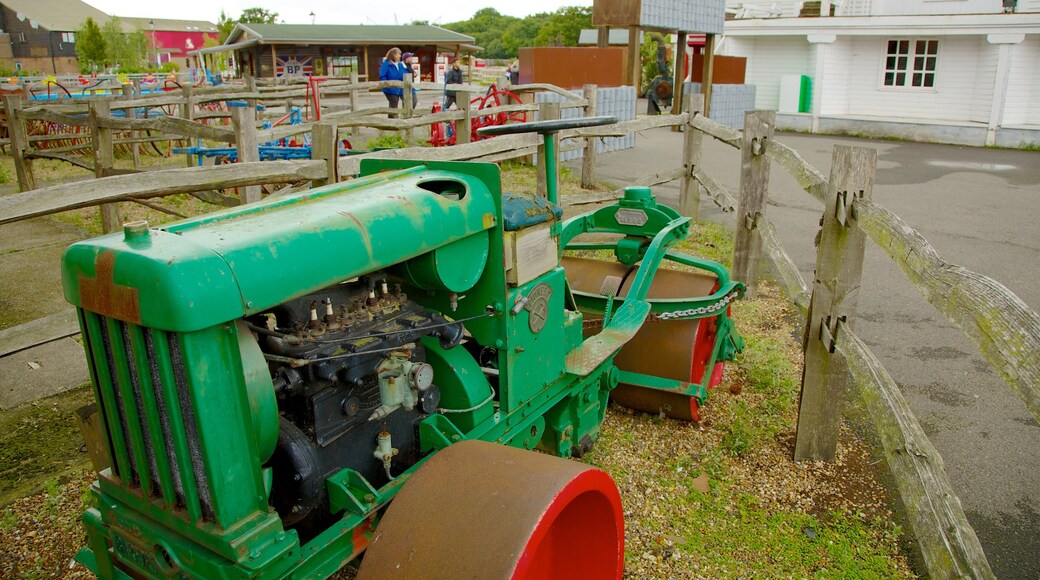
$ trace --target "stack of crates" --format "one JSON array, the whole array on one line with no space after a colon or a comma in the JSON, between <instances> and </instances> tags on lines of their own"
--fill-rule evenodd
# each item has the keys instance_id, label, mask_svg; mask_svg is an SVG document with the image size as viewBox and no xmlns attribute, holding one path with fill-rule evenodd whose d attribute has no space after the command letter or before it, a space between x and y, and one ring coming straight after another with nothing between
<instances>
[{"instance_id":1,"label":"stack of crates","mask_svg":"<svg viewBox=\"0 0 1040 580\"><path fill-rule=\"evenodd\" d=\"M636 116L637 100L635 88L630 86L597 88L596 99L596 116L615 116L620 121L634 120ZM635 147L635 135L630 133L620 137L605 137L596 140L597 154ZM571 138L561 143L560 161L580 159L583 155L583 149L565 151L568 147L580 142ZM535 95L535 103L563 103L570 100L561 94L550 92L540 92ZM562 109L561 117L565 119L584 117L584 109L576 107ZM582 92L573 92L574 98L583 99ZM536 112L534 120L539 120Z\"/></svg>"},{"instance_id":2,"label":"stack of crates","mask_svg":"<svg viewBox=\"0 0 1040 580\"><path fill-rule=\"evenodd\" d=\"M715 84L712 88L712 98L708 116L715 122L737 129L743 129L744 117L746 112L755 108L755 101L756 93L754 85L744 84ZM701 93L701 82L686 82L684 86L684 94L694 94Z\"/></svg>"}]
</instances>

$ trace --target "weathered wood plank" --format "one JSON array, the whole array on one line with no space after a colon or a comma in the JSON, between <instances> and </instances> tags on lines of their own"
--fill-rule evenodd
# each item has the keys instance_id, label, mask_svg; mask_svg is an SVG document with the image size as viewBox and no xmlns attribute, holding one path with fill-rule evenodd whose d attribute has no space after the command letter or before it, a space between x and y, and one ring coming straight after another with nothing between
<instances>
[{"instance_id":1,"label":"weathered wood plank","mask_svg":"<svg viewBox=\"0 0 1040 580\"><path fill-rule=\"evenodd\" d=\"M456 92L457 101L463 104L461 111L463 115L461 119L456 123L456 145L470 144L472 134L472 110L469 104L471 99L471 95L470 91L460 90Z\"/></svg>"},{"instance_id":2,"label":"weathered wood plank","mask_svg":"<svg viewBox=\"0 0 1040 580\"><path fill-rule=\"evenodd\" d=\"M635 133L655 128L676 126L684 124L688 117L684 114L678 115L663 115L641 116L631 120L623 121L613 124L587 128L563 130L558 133L562 139L595 137L624 136L630 133Z\"/></svg>"},{"instance_id":3,"label":"weathered wood plank","mask_svg":"<svg viewBox=\"0 0 1040 580\"><path fill-rule=\"evenodd\" d=\"M139 198L161 197L174 194L262 184L285 183L324 178L327 172L324 161L302 160L282 160L250 163L240 163L200 168L181 168L98 179L90 182L90 187L84 187L84 183L71 183L0 197L0 225L33 217L109 202Z\"/></svg>"},{"instance_id":4,"label":"weathered wood plank","mask_svg":"<svg viewBox=\"0 0 1040 580\"><path fill-rule=\"evenodd\" d=\"M690 124L699 130L726 144L739 149L742 142L742 132L720 124L703 115L699 115L690 120Z\"/></svg>"},{"instance_id":5,"label":"weathered wood plank","mask_svg":"<svg viewBox=\"0 0 1040 580\"><path fill-rule=\"evenodd\" d=\"M315 182L315 186L338 182L338 168L339 150L338 129L334 123L322 121L314 126L311 154L312 159L320 159L326 161L327 173L326 178Z\"/></svg>"},{"instance_id":6,"label":"weathered wood plank","mask_svg":"<svg viewBox=\"0 0 1040 580\"><path fill-rule=\"evenodd\" d=\"M561 202L564 207L593 204L616 201L624 194L624 187L608 192L582 194L561 196ZM681 178L685 172L682 168L671 170L644 176L632 182L629 186L638 186L655 187Z\"/></svg>"},{"instance_id":7,"label":"weathered wood plank","mask_svg":"<svg viewBox=\"0 0 1040 580\"><path fill-rule=\"evenodd\" d=\"M64 114L46 109L41 108L35 109L31 112L27 111L22 112L22 118L26 120L41 120L71 126L80 126L85 127L89 125L89 120L85 114L79 115Z\"/></svg>"},{"instance_id":8,"label":"weathered wood plank","mask_svg":"<svg viewBox=\"0 0 1040 580\"><path fill-rule=\"evenodd\" d=\"M17 96L4 96L3 100L11 142L11 152L16 170L16 175L20 191L29 191L36 188L33 166L31 159L27 159L24 154L30 148L21 97Z\"/></svg>"},{"instance_id":9,"label":"weathered wood plank","mask_svg":"<svg viewBox=\"0 0 1040 580\"><path fill-rule=\"evenodd\" d=\"M526 157L537 153L537 146L529 147L511 150L500 153L479 157L471 159L471 161L490 163L498 163L503 161Z\"/></svg>"},{"instance_id":10,"label":"weathered wood plank","mask_svg":"<svg viewBox=\"0 0 1040 580\"><path fill-rule=\"evenodd\" d=\"M532 83L523 85L515 85L510 87L509 90L514 93L545 91L551 92L562 95L570 101L580 101L582 99L569 90L563 89L554 85L542 83Z\"/></svg>"},{"instance_id":11,"label":"weathered wood plank","mask_svg":"<svg viewBox=\"0 0 1040 580\"><path fill-rule=\"evenodd\" d=\"M0 357L15 353L26 349L74 335L79 334L79 328L75 310L69 309L17 326L0 330Z\"/></svg>"},{"instance_id":12,"label":"weathered wood plank","mask_svg":"<svg viewBox=\"0 0 1040 580\"><path fill-rule=\"evenodd\" d=\"M108 129L127 130L153 130L165 133L172 133L188 137L205 139L229 143L234 143L234 132L228 128L214 127L182 118L166 116L146 119L120 118L105 118L99 120L101 126Z\"/></svg>"},{"instance_id":13,"label":"weathered wood plank","mask_svg":"<svg viewBox=\"0 0 1040 580\"><path fill-rule=\"evenodd\" d=\"M766 145L765 152L766 156L783 166L802 188L820 202L825 204L825 195L827 191L827 182L823 175L803 158L798 152L786 145L771 139Z\"/></svg>"},{"instance_id":14,"label":"weathered wood plank","mask_svg":"<svg viewBox=\"0 0 1040 580\"><path fill-rule=\"evenodd\" d=\"M893 379L873 354L844 322L837 325L836 348L844 357L866 415L871 418L879 435L886 459L925 562L929 577L934 578L995 578L977 537L969 522L945 472L942 458L927 437Z\"/></svg>"},{"instance_id":15,"label":"weathered wood plank","mask_svg":"<svg viewBox=\"0 0 1040 580\"><path fill-rule=\"evenodd\" d=\"M1016 295L998 281L946 261L922 235L889 210L869 200L857 200L853 206L857 225L899 265L909 280L935 308L961 329L1022 401L1035 419L1040 420L1040 316Z\"/></svg>"},{"instance_id":16,"label":"weathered wood plank","mask_svg":"<svg viewBox=\"0 0 1040 580\"><path fill-rule=\"evenodd\" d=\"M804 362L794 456L796 460L817 460L832 461L836 452L847 372L844 357L833 355L833 341L826 336L832 335L838 320L852 321L856 311L866 239L864 233L849 222L848 204L855 198L869 199L872 194L876 165L877 150L836 145L833 155L828 193L816 263L816 271L808 313L804 349Z\"/></svg>"},{"instance_id":17,"label":"weathered wood plank","mask_svg":"<svg viewBox=\"0 0 1040 580\"><path fill-rule=\"evenodd\" d=\"M410 159L436 161L458 161L474 159L517 149L536 146L542 139L534 133L499 137L451 147L415 147L386 150L339 158L340 177L355 175L362 159L370 158L391 159Z\"/></svg>"},{"instance_id":18,"label":"weathered wood plank","mask_svg":"<svg viewBox=\"0 0 1040 580\"><path fill-rule=\"evenodd\" d=\"M736 198L720 183L711 175L704 171L699 170L694 173L694 177L700 185L704 187L705 191L716 205L725 213L734 212L737 204Z\"/></svg>"},{"instance_id":19,"label":"weathered wood plank","mask_svg":"<svg viewBox=\"0 0 1040 580\"><path fill-rule=\"evenodd\" d=\"M786 252L778 237L773 225L768 219L759 224L763 247L773 267L793 303L805 313L808 309L810 298L808 287L800 272L790 256Z\"/></svg>"},{"instance_id":20,"label":"weathered wood plank","mask_svg":"<svg viewBox=\"0 0 1040 580\"><path fill-rule=\"evenodd\" d=\"M90 121L95 176L99 178L106 177L114 165L114 147L112 130L104 127L101 122L111 113L111 101L101 100L91 102L88 117ZM101 218L103 232L108 233L115 231L122 226L122 218L119 206L115 203L100 204L99 211Z\"/></svg>"},{"instance_id":21,"label":"weathered wood plank","mask_svg":"<svg viewBox=\"0 0 1040 580\"><path fill-rule=\"evenodd\" d=\"M700 192L700 186L694 176L701 166L703 147L703 134L692 126L689 122L693 117L702 114L704 105L703 94L691 94L685 96L682 105L682 111L687 115L683 127L684 133L682 157L683 173L680 184L679 211L681 215L689 217L695 221L699 220Z\"/></svg>"},{"instance_id":22,"label":"weathered wood plank","mask_svg":"<svg viewBox=\"0 0 1040 580\"><path fill-rule=\"evenodd\" d=\"M60 160L95 173L95 167L82 159L70 155L66 155L45 150L34 150L27 153L26 157L36 159L42 158ZM90 146L84 146L85 149Z\"/></svg>"},{"instance_id":23,"label":"weathered wood plank","mask_svg":"<svg viewBox=\"0 0 1040 580\"><path fill-rule=\"evenodd\" d=\"M259 144L255 121L255 109L248 107L236 107L231 109L234 137L237 149L238 163L244 163L259 162ZM244 188L240 194L243 203L252 203L261 199L262 192L259 185L252 185Z\"/></svg>"},{"instance_id":24,"label":"weathered wood plank","mask_svg":"<svg viewBox=\"0 0 1040 580\"><path fill-rule=\"evenodd\" d=\"M746 112L742 137L740 187L734 242L732 276L746 285L746 294L750 299L757 295L757 277L761 245L761 238L756 226L766 215L770 160L763 153L767 141L771 140L775 126L775 111L754 110Z\"/></svg>"}]
</instances>

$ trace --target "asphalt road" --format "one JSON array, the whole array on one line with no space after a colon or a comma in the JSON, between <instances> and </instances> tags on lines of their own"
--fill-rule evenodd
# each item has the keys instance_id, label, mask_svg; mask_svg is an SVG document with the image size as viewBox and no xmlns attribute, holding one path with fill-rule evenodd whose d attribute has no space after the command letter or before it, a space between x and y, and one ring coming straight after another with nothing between
<instances>
[{"instance_id":1,"label":"asphalt road","mask_svg":"<svg viewBox=\"0 0 1040 580\"><path fill-rule=\"evenodd\" d=\"M959 330L933 309L880 249L868 242L856 330L879 357L900 386L922 426L945 460L946 470L997 576L1003 578L1040 578L1040 425ZM776 135L776 139L796 149L826 176L834 144L877 148L878 170L873 197L922 233L950 263L959 264L1002 282L1034 309L1040 308L1040 154L1033 152L788 134ZM770 180L768 216L806 280L811 280L815 259L814 240L822 208L777 165L773 164ZM623 185L641 176L676 167L681 159L681 134L665 129L648 131L637 137L637 149L599 157L597 178ZM703 166L733 192L739 184L739 154L735 149L706 138ZM705 197L701 206L701 217L732 224L733 215L723 214ZM659 199L672 203L678 201L678 185L670 184L656 188Z\"/></svg>"}]
</instances>

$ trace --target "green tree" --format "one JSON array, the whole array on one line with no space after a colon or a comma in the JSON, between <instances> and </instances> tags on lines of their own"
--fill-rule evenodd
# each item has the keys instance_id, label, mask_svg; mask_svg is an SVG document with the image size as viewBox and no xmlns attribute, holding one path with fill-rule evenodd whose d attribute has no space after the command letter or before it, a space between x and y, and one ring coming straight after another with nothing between
<instances>
[{"instance_id":1,"label":"green tree","mask_svg":"<svg viewBox=\"0 0 1040 580\"><path fill-rule=\"evenodd\" d=\"M228 61L228 53L205 54L205 60L207 68L214 72L223 72L229 70ZM203 48L215 47L223 43L210 36L206 36L203 44Z\"/></svg>"},{"instance_id":2,"label":"green tree","mask_svg":"<svg viewBox=\"0 0 1040 580\"><path fill-rule=\"evenodd\" d=\"M143 70L144 64L148 49L148 42L143 32L139 31L128 33L124 32L122 24L118 17L113 17L101 27L101 34L105 44L105 65L115 68L122 72L137 72Z\"/></svg>"},{"instance_id":3,"label":"green tree","mask_svg":"<svg viewBox=\"0 0 1040 580\"><path fill-rule=\"evenodd\" d=\"M106 45L99 26L92 18L88 17L77 33L75 47L81 71L86 72L94 72L104 67L106 55Z\"/></svg>"},{"instance_id":4,"label":"green tree","mask_svg":"<svg viewBox=\"0 0 1040 580\"><path fill-rule=\"evenodd\" d=\"M222 9L217 23L219 44L223 44L231 34L237 22L228 17Z\"/></svg>"},{"instance_id":5,"label":"green tree","mask_svg":"<svg viewBox=\"0 0 1040 580\"><path fill-rule=\"evenodd\" d=\"M541 28L547 24L551 16L549 13L539 13L522 19L518 19L510 24L502 36L503 47L508 57L515 57L520 48L536 46L535 40Z\"/></svg>"},{"instance_id":6,"label":"green tree","mask_svg":"<svg viewBox=\"0 0 1040 580\"><path fill-rule=\"evenodd\" d=\"M550 15L547 23L541 27L534 40L535 46L577 46L581 29L592 28L592 7L567 6L559 9Z\"/></svg>"},{"instance_id":7,"label":"green tree","mask_svg":"<svg viewBox=\"0 0 1040 580\"><path fill-rule=\"evenodd\" d=\"M276 12L269 11L263 8L257 7L249 8L243 10L238 20L241 23L275 23L277 19L278 15Z\"/></svg>"},{"instance_id":8,"label":"green tree","mask_svg":"<svg viewBox=\"0 0 1040 580\"><path fill-rule=\"evenodd\" d=\"M504 33L512 24L521 19L503 15L493 8L488 7L477 11L469 20L446 24L444 28L474 37L476 43L485 49L478 55L488 58L505 58L516 55L507 53L503 40Z\"/></svg>"}]
</instances>

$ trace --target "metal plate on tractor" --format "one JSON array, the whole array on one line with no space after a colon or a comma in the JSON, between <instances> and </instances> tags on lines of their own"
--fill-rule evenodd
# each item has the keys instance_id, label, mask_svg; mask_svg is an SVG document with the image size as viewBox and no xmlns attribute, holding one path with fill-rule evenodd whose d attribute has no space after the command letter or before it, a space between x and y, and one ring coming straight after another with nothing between
<instances>
[{"instance_id":1,"label":"metal plate on tractor","mask_svg":"<svg viewBox=\"0 0 1040 580\"><path fill-rule=\"evenodd\" d=\"M548 284L543 282L538 284L530 291L525 308L528 312L529 327L532 333L538 334L544 327L548 317L549 304L549 300L552 294L552 289Z\"/></svg>"},{"instance_id":2,"label":"metal plate on tractor","mask_svg":"<svg viewBox=\"0 0 1040 580\"><path fill-rule=\"evenodd\" d=\"M614 216L617 222L622 225L637 226L642 226L647 223L648 217L645 211L637 209L624 208L617 210Z\"/></svg>"}]
</instances>

